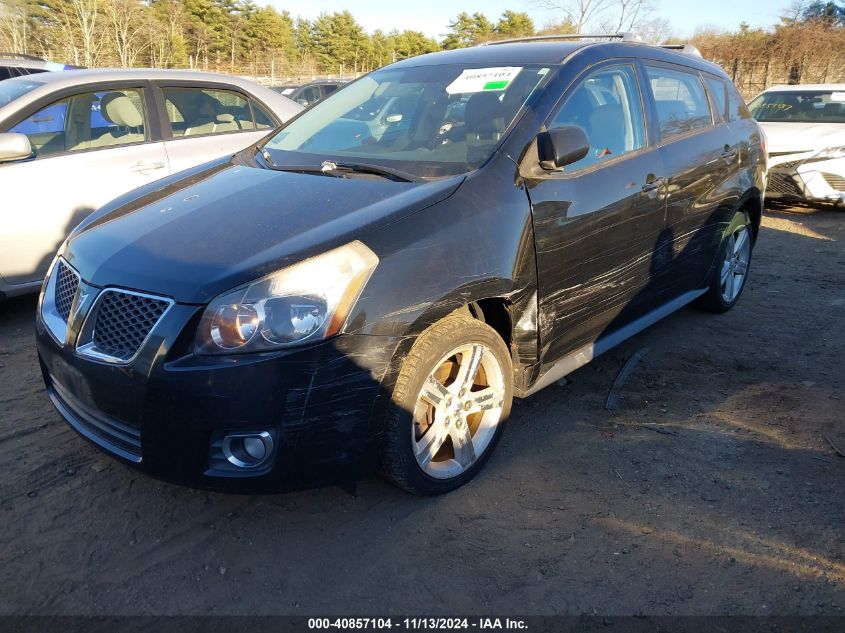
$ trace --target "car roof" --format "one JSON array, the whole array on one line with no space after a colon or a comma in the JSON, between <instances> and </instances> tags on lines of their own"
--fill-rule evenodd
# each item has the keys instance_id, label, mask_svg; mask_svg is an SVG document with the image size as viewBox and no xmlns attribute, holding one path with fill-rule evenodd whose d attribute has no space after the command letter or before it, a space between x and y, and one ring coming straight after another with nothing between
<instances>
[{"instance_id":1,"label":"car roof","mask_svg":"<svg viewBox=\"0 0 845 633\"><path fill-rule=\"evenodd\" d=\"M803 91L813 90L822 91L845 91L845 84L841 83L832 83L830 84L808 84L786 85L773 86L765 90L764 92L780 92Z\"/></svg>"},{"instance_id":2,"label":"car roof","mask_svg":"<svg viewBox=\"0 0 845 633\"><path fill-rule=\"evenodd\" d=\"M642 42L576 40L578 41L529 41L483 45L428 54L403 60L389 66L391 68L456 64L481 64L497 66L536 64L551 65L561 64L577 53L589 51L595 62L602 57L608 58L623 57L645 58L674 63L717 74L727 77L723 69L716 64L700 57L668 48L650 45Z\"/></svg>"},{"instance_id":3,"label":"car roof","mask_svg":"<svg viewBox=\"0 0 845 633\"><path fill-rule=\"evenodd\" d=\"M69 69L74 67L58 63L50 62L43 60L26 56L9 56L0 54L0 66L5 67L10 67L32 69L54 71Z\"/></svg>"},{"instance_id":4,"label":"car roof","mask_svg":"<svg viewBox=\"0 0 845 633\"><path fill-rule=\"evenodd\" d=\"M144 80L203 81L229 83L234 85L253 86L258 85L250 81L236 76L190 70L153 69L135 68L123 69L97 68L99 69L73 69L47 75L39 75L38 81L49 85L51 91L64 88L96 83L129 80Z\"/></svg>"},{"instance_id":5,"label":"car roof","mask_svg":"<svg viewBox=\"0 0 845 633\"><path fill-rule=\"evenodd\" d=\"M0 124L30 103L62 90L109 82L132 80L144 81L148 80L187 81L227 84L250 93L272 109L282 120L286 120L300 111L303 107L287 97L244 78L221 74L187 70L143 69L77 69L51 73L42 73L8 79L3 82L24 82L38 84L37 88L0 107Z\"/></svg>"},{"instance_id":6,"label":"car roof","mask_svg":"<svg viewBox=\"0 0 845 633\"><path fill-rule=\"evenodd\" d=\"M531 42L476 46L432 53L399 61L391 66L394 67L451 64L556 64L560 63L573 52L592 43L579 41L577 42Z\"/></svg>"}]
</instances>

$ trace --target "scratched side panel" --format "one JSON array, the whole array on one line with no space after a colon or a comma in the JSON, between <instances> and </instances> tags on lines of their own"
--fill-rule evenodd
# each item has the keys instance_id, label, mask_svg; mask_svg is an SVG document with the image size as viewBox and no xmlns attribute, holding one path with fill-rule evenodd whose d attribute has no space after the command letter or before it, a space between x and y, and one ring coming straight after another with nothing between
<instances>
[{"instance_id":1,"label":"scratched side panel","mask_svg":"<svg viewBox=\"0 0 845 633\"><path fill-rule=\"evenodd\" d=\"M534 212L539 281L540 329L543 363L551 362L584 343L594 340L624 309L631 320L654 306L652 298L640 292L651 282L664 224L664 202L660 191L642 192L647 174L663 175L663 167L657 150L650 150L582 174L576 174L569 178L551 177L530 183L529 190Z\"/></svg>"},{"instance_id":2,"label":"scratched side panel","mask_svg":"<svg viewBox=\"0 0 845 633\"><path fill-rule=\"evenodd\" d=\"M536 309L536 272L529 204L524 188L516 182L516 166L509 157L498 154L485 169L473 172L451 197L402 221L361 237L379 256L380 262L347 321L347 331L373 335L413 337L440 318L470 302L488 298L502 298L511 308L515 321ZM528 347L516 353L536 361L536 334L519 337L515 344Z\"/></svg>"}]
</instances>

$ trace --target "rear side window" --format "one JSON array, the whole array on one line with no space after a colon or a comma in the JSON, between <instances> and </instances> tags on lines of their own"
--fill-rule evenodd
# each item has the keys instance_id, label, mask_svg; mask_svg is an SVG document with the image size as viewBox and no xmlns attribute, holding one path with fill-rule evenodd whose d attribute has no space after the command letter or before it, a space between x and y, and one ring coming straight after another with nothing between
<instances>
[{"instance_id":1,"label":"rear side window","mask_svg":"<svg viewBox=\"0 0 845 633\"><path fill-rule=\"evenodd\" d=\"M751 113L748 108L745 101L733 84L728 85L729 119L733 121L750 118L752 117Z\"/></svg>"},{"instance_id":2,"label":"rear side window","mask_svg":"<svg viewBox=\"0 0 845 633\"><path fill-rule=\"evenodd\" d=\"M234 91L202 88L163 87L162 91L164 95L167 114L174 137L202 136L255 130L256 126L249 103L243 95Z\"/></svg>"},{"instance_id":3,"label":"rear side window","mask_svg":"<svg viewBox=\"0 0 845 633\"><path fill-rule=\"evenodd\" d=\"M566 167L567 172L576 171L636 150L644 146L644 127L640 95L633 66L628 65L616 65L601 68L589 74L570 94L548 127L552 128L573 125L581 127L586 132L590 145L590 150L584 158Z\"/></svg>"},{"instance_id":4,"label":"rear side window","mask_svg":"<svg viewBox=\"0 0 845 633\"><path fill-rule=\"evenodd\" d=\"M654 66L646 66L650 86L656 105L661 137L664 142L669 138L711 125L711 118L708 100L704 88L698 75L683 71Z\"/></svg>"},{"instance_id":5,"label":"rear side window","mask_svg":"<svg viewBox=\"0 0 845 633\"><path fill-rule=\"evenodd\" d=\"M277 127L278 123L275 120L263 106L253 99L250 99L257 129L268 129Z\"/></svg>"},{"instance_id":6,"label":"rear side window","mask_svg":"<svg viewBox=\"0 0 845 633\"><path fill-rule=\"evenodd\" d=\"M46 106L8 130L27 135L39 158L55 154L105 148L121 145L145 142L147 130L142 91L138 89L119 89L77 94Z\"/></svg>"},{"instance_id":7,"label":"rear side window","mask_svg":"<svg viewBox=\"0 0 845 633\"><path fill-rule=\"evenodd\" d=\"M721 79L711 76L705 75L705 79L717 116L717 121L726 121L728 117L727 92L725 84Z\"/></svg>"}]
</instances>

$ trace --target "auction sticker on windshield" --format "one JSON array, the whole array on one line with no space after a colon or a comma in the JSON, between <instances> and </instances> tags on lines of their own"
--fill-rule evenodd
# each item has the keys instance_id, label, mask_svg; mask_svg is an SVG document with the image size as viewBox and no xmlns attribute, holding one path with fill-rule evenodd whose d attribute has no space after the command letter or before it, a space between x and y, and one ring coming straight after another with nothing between
<instances>
[{"instance_id":1,"label":"auction sticker on windshield","mask_svg":"<svg viewBox=\"0 0 845 633\"><path fill-rule=\"evenodd\" d=\"M522 69L522 67L493 67L491 68L469 69L463 71L446 89L447 94L468 93L475 93L485 91L504 91Z\"/></svg>"}]
</instances>

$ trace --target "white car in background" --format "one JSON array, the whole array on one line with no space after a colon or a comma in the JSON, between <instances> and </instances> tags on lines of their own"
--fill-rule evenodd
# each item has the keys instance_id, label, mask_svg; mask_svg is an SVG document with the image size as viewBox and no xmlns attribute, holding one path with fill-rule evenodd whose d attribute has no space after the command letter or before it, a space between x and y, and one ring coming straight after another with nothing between
<instances>
[{"instance_id":1,"label":"white car in background","mask_svg":"<svg viewBox=\"0 0 845 633\"><path fill-rule=\"evenodd\" d=\"M200 72L138 69L100 70L72 70L21 77L0 81L0 194L2 217L0 236L0 298L21 294L38 288L58 247L77 224L103 204L131 190L171 174L237 152L253 144L303 109L301 105L268 89L239 78Z\"/></svg>"},{"instance_id":2,"label":"white car in background","mask_svg":"<svg viewBox=\"0 0 845 633\"><path fill-rule=\"evenodd\" d=\"M769 171L766 198L771 199L845 204L845 84L809 84L773 87L758 95L749 105L752 114L764 130L767 139L769 158Z\"/></svg>"}]
</instances>

